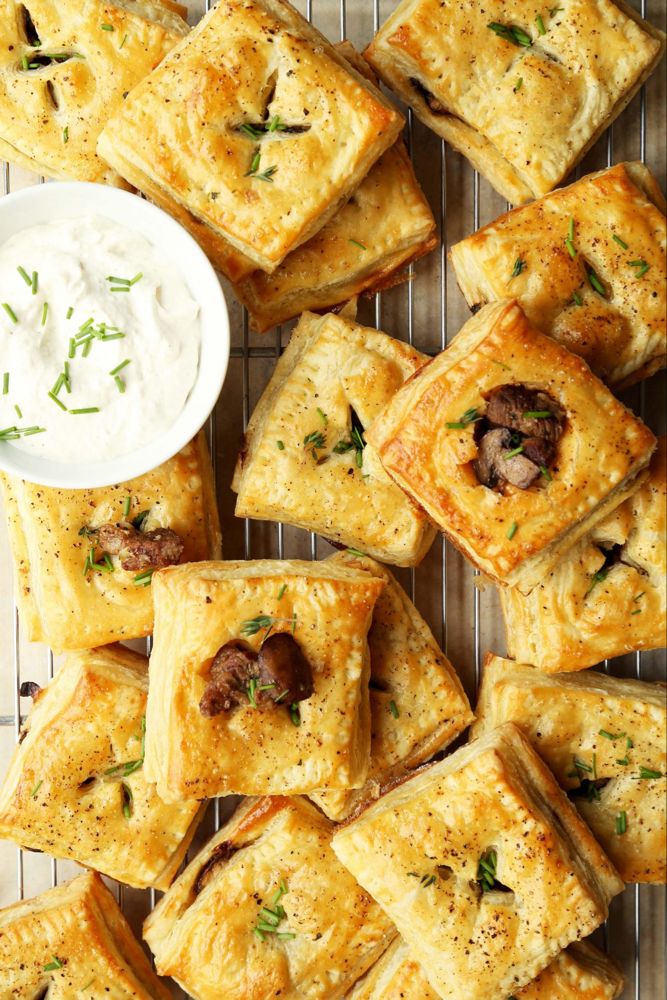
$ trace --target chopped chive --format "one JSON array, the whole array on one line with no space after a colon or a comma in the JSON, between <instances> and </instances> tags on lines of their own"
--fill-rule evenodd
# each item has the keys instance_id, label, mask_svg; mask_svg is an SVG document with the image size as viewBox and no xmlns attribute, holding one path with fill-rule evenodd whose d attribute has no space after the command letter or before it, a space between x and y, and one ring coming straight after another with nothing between
<instances>
[{"instance_id":1,"label":"chopped chive","mask_svg":"<svg viewBox=\"0 0 667 1000\"><path fill-rule=\"evenodd\" d=\"M648 768L644 767L640 767L640 771L639 776L640 779L658 779L662 777L662 772Z\"/></svg>"},{"instance_id":2,"label":"chopped chive","mask_svg":"<svg viewBox=\"0 0 667 1000\"><path fill-rule=\"evenodd\" d=\"M368 248L360 242L354 239L351 238L347 241L365 251Z\"/></svg>"},{"instance_id":3,"label":"chopped chive","mask_svg":"<svg viewBox=\"0 0 667 1000\"><path fill-rule=\"evenodd\" d=\"M287 588L287 584L282 584L278 592L277 597L277 601L281 600L285 593Z\"/></svg>"},{"instance_id":4,"label":"chopped chive","mask_svg":"<svg viewBox=\"0 0 667 1000\"><path fill-rule=\"evenodd\" d=\"M565 241L566 247L570 256L573 259L577 257L577 251L572 240L568 237Z\"/></svg>"},{"instance_id":5,"label":"chopped chive","mask_svg":"<svg viewBox=\"0 0 667 1000\"><path fill-rule=\"evenodd\" d=\"M249 172L249 174L255 173L259 166L261 158L261 153L257 152L252 156Z\"/></svg>"},{"instance_id":6,"label":"chopped chive","mask_svg":"<svg viewBox=\"0 0 667 1000\"><path fill-rule=\"evenodd\" d=\"M395 701L391 699L389 706L391 713L394 718L398 718L400 714Z\"/></svg>"},{"instance_id":7,"label":"chopped chive","mask_svg":"<svg viewBox=\"0 0 667 1000\"><path fill-rule=\"evenodd\" d=\"M32 295L36 295L38 290L39 280L38 272L34 271L32 273Z\"/></svg>"},{"instance_id":8,"label":"chopped chive","mask_svg":"<svg viewBox=\"0 0 667 1000\"><path fill-rule=\"evenodd\" d=\"M21 58L21 66L24 71L28 70L29 68L29 64L27 56L24 54Z\"/></svg>"},{"instance_id":9,"label":"chopped chive","mask_svg":"<svg viewBox=\"0 0 667 1000\"><path fill-rule=\"evenodd\" d=\"M5 311L8 316L13 323L18 323L18 318L15 313L11 306L7 303L2 303L2 307Z\"/></svg>"},{"instance_id":10,"label":"chopped chive","mask_svg":"<svg viewBox=\"0 0 667 1000\"><path fill-rule=\"evenodd\" d=\"M53 395L57 396L64 383L64 373L59 373L58 377L51 390Z\"/></svg>"},{"instance_id":11,"label":"chopped chive","mask_svg":"<svg viewBox=\"0 0 667 1000\"><path fill-rule=\"evenodd\" d=\"M641 597L645 595L646 592L641 592L632 598L633 602L637 602Z\"/></svg>"},{"instance_id":12,"label":"chopped chive","mask_svg":"<svg viewBox=\"0 0 667 1000\"><path fill-rule=\"evenodd\" d=\"M32 286L32 280L26 271L22 266L18 266L17 269L18 272L28 286Z\"/></svg>"},{"instance_id":13,"label":"chopped chive","mask_svg":"<svg viewBox=\"0 0 667 1000\"><path fill-rule=\"evenodd\" d=\"M292 932L280 932L276 934L277 939L287 940L296 939L296 934Z\"/></svg>"},{"instance_id":14,"label":"chopped chive","mask_svg":"<svg viewBox=\"0 0 667 1000\"><path fill-rule=\"evenodd\" d=\"M132 286L136 284L136 283L144 277L143 272L140 272L134 276L129 282L130 286Z\"/></svg>"},{"instance_id":15,"label":"chopped chive","mask_svg":"<svg viewBox=\"0 0 667 1000\"><path fill-rule=\"evenodd\" d=\"M502 368L504 370L511 371L511 367L508 365L496 359L491 358L491 362L495 364Z\"/></svg>"},{"instance_id":16,"label":"chopped chive","mask_svg":"<svg viewBox=\"0 0 667 1000\"><path fill-rule=\"evenodd\" d=\"M583 771L587 773L593 773L593 768L584 762L580 760L575 756L573 760L574 765L577 771Z\"/></svg>"},{"instance_id":17,"label":"chopped chive","mask_svg":"<svg viewBox=\"0 0 667 1000\"><path fill-rule=\"evenodd\" d=\"M62 132L62 136L63 144L67 144L69 140L69 127L65 125Z\"/></svg>"},{"instance_id":18,"label":"chopped chive","mask_svg":"<svg viewBox=\"0 0 667 1000\"><path fill-rule=\"evenodd\" d=\"M520 28L515 26L510 26L495 22L491 22L486 26L504 40L519 47L529 47L533 45L532 40L529 35Z\"/></svg>"},{"instance_id":19,"label":"chopped chive","mask_svg":"<svg viewBox=\"0 0 667 1000\"><path fill-rule=\"evenodd\" d=\"M514 457L522 453L524 449L522 445L520 445L515 448L505 453L504 457L507 459Z\"/></svg>"},{"instance_id":20,"label":"chopped chive","mask_svg":"<svg viewBox=\"0 0 667 1000\"><path fill-rule=\"evenodd\" d=\"M544 465L540 465L539 467L541 475L549 482L552 482L552 477L548 469Z\"/></svg>"},{"instance_id":21,"label":"chopped chive","mask_svg":"<svg viewBox=\"0 0 667 1000\"><path fill-rule=\"evenodd\" d=\"M130 279L123 278L115 276L107 276L106 280L111 283L116 284L129 286L131 283Z\"/></svg>"},{"instance_id":22,"label":"chopped chive","mask_svg":"<svg viewBox=\"0 0 667 1000\"><path fill-rule=\"evenodd\" d=\"M100 407L86 407L84 408L80 408L72 409L68 412L75 415L87 414L100 412Z\"/></svg>"},{"instance_id":23,"label":"chopped chive","mask_svg":"<svg viewBox=\"0 0 667 1000\"><path fill-rule=\"evenodd\" d=\"M626 745L627 749L634 748L634 744L632 739L628 736L627 738L626 736Z\"/></svg>"},{"instance_id":24,"label":"chopped chive","mask_svg":"<svg viewBox=\"0 0 667 1000\"><path fill-rule=\"evenodd\" d=\"M621 237L614 233L611 238L624 250L628 250L628 245Z\"/></svg>"},{"instance_id":25,"label":"chopped chive","mask_svg":"<svg viewBox=\"0 0 667 1000\"><path fill-rule=\"evenodd\" d=\"M507 536L508 540L512 540L518 528L517 522L512 522L507 532Z\"/></svg>"},{"instance_id":26,"label":"chopped chive","mask_svg":"<svg viewBox=\"0 0 667 1000\"><path fill-rule=\"evenodd\" d=\"M127 40L128 36L126 33L123 38L119 47L119 49L122 49L124 46Z\"/></svg>"},{"instance_id":27,"label":"chopped chive","mask_svg":"<svg viewBox=\"0 0 667 1000\"><path fill-rule=\"evenodd\" d=\"M328 417L320 407L317 407L317 412L325 428L328 426Z\"/></svg>"},{"instance_id":28,"label":"chopped chive","mask_svg":"<svg viewBox=\"0 0 667 1000\"><path fill-rule=\"evenodd\" d=\"M598 735L602 736L602 737L611 741L615 741L622 738L626 735L624 732L618 734L614 734L603 729L599 731Z\"/></svg>"},{"instance_id":29,"label":"chopped chive","mask_svg":"<svg viewBox=\"0 0 667 1000\"><path fill-rule=\"evenodd\" d=\"M573 293L573 300L577 306L581 306L583 303L583 301L579 293L575 290Z\"/></svg>"},{"instance_id":30,"label":"chopped chive","mask_svg":"<svg viewBox=\"0 0 667 1000\"><path fill-rule=\"evenodd\" d=\"M541 14L536 17L536 23L539 34L543 36L546 34L546 30L543 19Z\"/></svg>"},{"instance_id":31,"label":"chopped chive","mask_svg":"<svg viewBox=\"0 0 667 1000\"><path fill-rule=\"evenodd\" d=\"M58 398L53 391L49 391L48 394L49 398L59 406L63 411L67 412L67 408ZM70 412L76 412L75 410Z\"/></svg>"},{"instance_id":32,"label":"chopped chive","mask_svg":"<svg viewBox=\"0 0 667 1000\"><path fill-rule=\"evenodd\" d=\"M133 583L138 586L146 586L150 585L152 580L153 570L151 569L136 575L133 579Z\"/></svg>"},{"instance_id":33,"label":"chopped chive","mask_svg":"<svg viewBox=\"0 0 667 1000\"><path fill-rule=\"evenodd\" d=\"M3 374L2 390L2 394L7 396L9 389L9 383L10 375L8 371Z\"/></svg>"},{"instance_id":34,"label":"chopped chive","mask_svg":"<svg viewBox=\"0 0 667 1000\"><path fill-rule=\"evenodd\" d=\"M35 434L42 433L46 432L46 428L40 427L35 425L28 428L22 430L21 433L25 436L31 436Z\"/></svg>"},{"instance_id":35,"label":"chopped chive","mask_svg":"<svg viewBox=\"0 0 667 1000\"><path fill-rule=\"evenodd\" d=\"M73 307L70 306L67 311L66 315L66 319L70 319L72 316L74 311Z\"/></svg>"},{"instance_id":36,"label":"chopped chive","mask_svg":"<svg viewBox=\"0 0 667 1000\"><path fill-rule=\"evenodd\" d=\"M637 609L631 612L631 616L637 615L641 613L641 609Z\"/></svg>"},{"instance_id":37,"label":"chopped chive","mask_svg":"<svg viewBox=\"0 0 667 1000\"><path fill-rule=\"evenodd\" d=\"M570 241L574 241L575 233L575 222L574 217L570 217L568 227L568 238Z\"/></svg>"},{"instance_id":38,"label":"chopped chive","mask_svg":"<svg viewBox=\"0 0 667 1000\"><path fill-rule=\"evenodd\" d=\"M92 326L94 321L93 317L89 317L79 328L79 332L82 333L88 330L88 328Z\"/></svg>"},{"instance_id":39,"label":"chopped chive","mask_svg":"<svg viewBox=\"0 0 667 1000\"><path fill-rule=\"evenodd\" d=\"M618 835L622 835L626 833L627 829L627 815L626 811L621 811L616 817L616 832Z\"/></svg>"},{"instance_id":40,"label":"chopped chive","mask_svg":"<svg viewBox=\"0 0 667 1000\"><path fill-rule=\"evenodd\" d=\"M20 420L21 419L22 419L23 414L18 404L15 404L14 408L16 413Z\"/></svg>"},{"instance_id":41,"label":"chopped chive","mask_svg":"<svg viewBox=\"0 0 667 1000\"><path fill-rule=\"evenodd\" d=\"M105 342L113 340L125 338L126 334L121 332L100 335L99 339Z\"/></svg>"},{"instance_id":42,"label":"chopped chive","mask_svg":"<svg viewBox=\"0 0 667 1000\"><path fill-rule=\"evenodd\" d=\"M126 383L119 375L114 376L114 381L119 392L119 393L124 394L126 389Z\"/></svg>"},{"instance_id":43,"label":"chopped chive","mask_svg":"<svg viewBox=\"0 0 667 1000\"><path fill-rule=\"evenodd\" d=\"M366 554L360 550L353 548L348 547L345 551L350 554L357 557L366 558Z\"/></svg>"},{"instance_id":44,"label":"chopped chive","mask_svg":"<svg viewBox=\"0 0 667 1000\"><path fill-rule=\"evenodd\" d=\"M251 707L257 709L257 703L255 698L255 694L257 687L257 677L251 677L249 681L248 686L246 690L246 694Z\"/></svg>"},{"instance_id":45,"label":"chopped chive","mask_svg":"<svg viewBox=\"0 0 667 1000\"><path fill-rule=\"evenodd\" d=\"M52 956L52 961L43 967L43 971L54 971L63 968L63 962L55 955Z\"/></svg>"},{"instance_id":46,"label":"chopped chive","mask_svg":"<svg viewBox=\"0 0 667 1000\"><path fill-rule=\"evenodd\" d=\"M596 272L592 268L587 270L587 277L590 285L601 297L606 298L606 291Z\"/></svg>"},{"instance_id":47,"label":"chopped chive","mask_svg":"<svg viewBox=\"0 0 667 1000\"><path fill-rule=\"evenodd\" d=\"M510 276L510 280L520 275L526 267L525 261L521 258L517 258L514 264L513 269Z\"/></svg>"},{"instance_id":48,"label":"chopped chive","mask_svg":"<svg viewBox=\"0 0 667 1000\"><path fill-rule=\"evenodd\" d=\"M122 813L127 820L131 817L133 810L133 793L128 783L121 782Z\"/></svg>"},{"instance_id":49,"label":"chopped chive","mask_svg":"<svg viewBox=\"0 0 667 1000\"><path fill-rule=\"evenodd\" d=\"M113 376L117 375L121 370L131 363L131 359L126 359L109 372L110 375Z\"/></svg>"},{"instance_id":50,"label":"chopped chive","mask_svg":"<svg viewBox=\"0 0 667 1000\"><path fill-rule=\"evenodd\" d=\"M45 325L47 319L49 307L48 302L44 302L42 311L41 322L41 326Z\"/></svg>"},{"instance_id":51,"label":"chopped chive","mask_svg":"<svg viewBox=\"0 0 667 1000\"><path fill-rule=\"evenodd\" d=\"M629 262L629 266L636 269L635 278L638 279L642 278L647 272L650 268L650 265L643 259L642 259Z\"/></svg>"},{"instance_id":52,"label":"chopped chive","mask_svg":"<svg viewBox=\"0 0 667 1000\"><path fill-rule=\"evenodd\" d=\"M68 357L70 359L74 359L76 350L76 342L74 338L70 338L69 344Z\"/></svg>"},{"instance_id":53,"label":"chopped chive","mask_svg":"<svg viewBox=\"0 0 667 1000\"><path fill-rule=\"evenodd\" d=\"M520 91L523 84L523 78L519 77L513 89L514 93L518 93Z\"/></svg>"},{"instance_id":54,"label":"chopped chive","mask_svg":"<svg viewBox=\"0 0 667 1000\"><path fill-rule=\"evenodd\" d=\"M101 27L101 30L109 32L113 32L115 30L114 26L108 23L102 23L100 27Z\"/></svg>"},{"instance_id":55,"label":"chopped chive","mask_svg":"<svg viewBox=\"0 0 667 1000\"><path fill-rule=\"evenodd\" d=\"M623 766L627 766L629 764L629 760L627 756L621 759L616 759L616 763Z\"/></svg>"},{"instance_id":56,"label":"chopped chive","mask_svg":"<svg viewBox=\"0 0 667 1000\"><path fill-rule=\"evenodd\" d=\"M482 419L477 408L470 408L464 412L457 422L446 422L446 427L450 429L463 429L470 424Z\"/></svg>"},{"instance_id":57,"label":"chopped chive","mask_svg":"<svg viewBox=\"0 0 667 1000\"><path fill-rule=\"evenodd\" d=\"M110 288L110 292L129 292L131 287L123 285L115 285Z\"/></svg>"},{"instance_id":58,"label":"chopped chive","mask_svg":"<svg viewBox=\"0 0 667 1000\"><path fill-rule=\"evenodd\" d=\"M129 516L131 508L132 500L131 496L124 497L123 506L123 515L125 519Z\"/></svg>"},{"instance_id":59,"label":"chopped chive","mask_svg":"<svg viewBox=\"0 0 667 1000\"><path fill-rule=\"evenodd\" d=\"M299 708L298 703L292 703L289 710L290 712L290 718L293 725L297 727L301 726L301 720Z\"/></svg>"},{"instance_id":60,"label":"chopped chive","mask_svg":"<svg viewBox=\"0 0 667 1000\"><path fill-rule=\"evenodd\" d=\"M34 799L39 789L43 783L43 779L40 779L35 785L30 794L30 797Z\"/></svg>"},{"instance_id":61,"label":"chopped chive","mask_svg":"<svg viewBox=\"0 0 667 1000\"><path fill-rule=\"evenodd\" d=\"M285 450L285 446L283 441L282 440L278 440L277 439L276 444L279 450Z\"/></svg>"}]
</instances>

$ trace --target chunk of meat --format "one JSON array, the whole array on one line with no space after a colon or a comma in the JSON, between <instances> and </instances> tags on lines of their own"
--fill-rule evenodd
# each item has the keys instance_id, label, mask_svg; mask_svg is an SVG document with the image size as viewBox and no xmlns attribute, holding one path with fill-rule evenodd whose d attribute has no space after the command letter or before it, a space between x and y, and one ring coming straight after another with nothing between
<instances>
[{"instance_id":1,"label":"chunk of meat","mask_svg":"<svg viewBox=\"0 0 667 1000\"><path fill-rule=\"evenodd\" d=\"M259 688L272 685L271 694L272 699L289 704L308 699L314 693L312 668L292 634L284 632L270 635L263 644L259 653Z\"/></svg>"},{"instance_id":2,"label":"chunk of meat","mask_svg":"<svg viewBox=\"0 0 667 1000\"><path fill-rule=\"evenodd\" d=\"M128 523L102 525L98 532L98 541L101 548L111 555L119 555L122 569L130 571L139 571L164 567L178 563L184 549L184 542L177 533L167 528L160 528L147 532L141 532Z\"/></svg>"},{"instance_id":3,"label":"chunk of meat","mask_svg":"<svg viewBox=\"0 0 667 1000\"><path fill-rule=\"evenodd\" d=\"M555 443L544 438L534 437L527 437L521 442L523 449L523 454L532 462L538 466L548 467L551 463L555 455L556 448Z\"/></svg>"},{"instance_id":4,"label":"chunk of meat","mask_svg":"<svg viewBox=\"0 0 667 1000\"><path fill-rule=\"evenodd\" d=\"M507 453L513 451L511 432L506 428L496 428L489 431L481 438L478 448L478 457L475 463L475 470L481 484L492 487L503 481L508 482L522 489L527 489L541 473L539 467L522 453L507 457Z\"/></svg>"},{"instance_id":5,"label":"chunk of meat","mask_svg":"<svg viewBox=\"0 0 667 1000\"><path fill-rule=\"evenodd\" d=\"M529 438L540 438L554 443L558 441L563 429L564 415L558 403L549 395L543 391L531 389L521 384L511 383L495 387L487 396L486 420L494 427L505 427L518 432ZM535 413L547 413L551 416L526 416Z\"/></svg>"},{"instance_id":6,"label":"chunk of meat","mask_svg":"<svg viewBox=\"0 0 667 1000\"><path fill-rule=\"evenodd\" d=\"M203 890L212 878L216 868L225 863L231 858L238 848L230 841L224 841L215 847L211 855L200 870L193 885L193 891L196 897Z\"/></svg>"},{"instance_id":7,"label":"chunk of meat","mask_svg":"<svg viewBox=\"0 0 667 1000\"><path fill-rule=\"evenodd\" d=\"M231 640L219 649L210 668L207 684L199 704L199 710L204 717L210 718L227 711L240 704L249 703L248 690L251 679L259 676L259 670L256 652L238 640ZM257 692L256 698L257 704L265 692Z\"/></svg>"},{"instance_id":8,"label":"chunk of meat","mask_svg":"<svg viewBox=\"0 0 667 1000\"><path fill-rule=\"evenodd\" d=\"M410 82L414 88L419 94L425 102L433 114L448 114L447 109L438 98L416 78L410 78Z\"/></svg>"},{"instance_id":9,"label":"chunk of meat","mask_svg":"<svg viewBox=\"0 0 667 1000\"><path fill-rule=\"evenodd\" d=\"M35 700L42 690L40 685L37 682L28 681L20 683L20 697L29 697L34 700Z\"/></svg>"}]
</instances>

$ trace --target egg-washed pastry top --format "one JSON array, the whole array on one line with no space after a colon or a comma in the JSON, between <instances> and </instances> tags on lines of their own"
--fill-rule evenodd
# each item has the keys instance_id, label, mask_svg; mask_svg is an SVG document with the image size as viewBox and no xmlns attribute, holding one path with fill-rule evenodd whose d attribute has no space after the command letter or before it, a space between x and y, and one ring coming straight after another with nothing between
<instances>
[{"instance_id":1,"label":"egg-washed pastry top","mask_svg":"<svg viewBox=\"0 0 667 1000\"><path fill-rule=\"evenodd\" d=\"M624 108L655 67L664 49L664 36L626 4L600 0L564 0L551 9L527 0L403 0L380 30L364 54L384 82L397 92L424 122L466 156L508 201L519 204L549 192L564 178L602 132Z\"/></svg>"},{"instance_id":2,"label":"egg-washed pastry top","mask_svg":"<svg viewBox=\"0 0 667 1000\"><path fill-rule=\"evenodd\" d=\"M252 327L262 332L308 310L322 311L344 302L364 291L368 295L404 280L406 266L433 249L437 243L433 213L418 183L403 141L399 139L374 165L350 198L321 230L289 255L271 275L258 270L235 286L235 292L249 311ZM376 78L365 61L347 40L334 46L361 74L375 83Z\"/></svg>"},{"instance_id":3,"label":"egg-washed pastry top","mask_svg":"<svg viewBox=\"0 0 667 1000\"><path fill-rule=\"evenodd\" d=\"M285 1000L339 1000L385 949L396 932L388 918L337 859L330 847L332 824L306 800L294 796L246 801L191 862L144 923L144 936L154 954L159 973L172 976L196 1000L266 1000L270 997Z\"/></svg>"},{"instance_id":4,"label":"egg-washed pastry top","mask_svg":"<svg viewBox=\"0 0 667 1000\"><path fill-rule=\"evenodd\" d=\"M303 314L250 419L231 485L238 494L236 516L287 522L323 535L335 544L350 546L386 563L411 566L420 563L436 533L428 518L385 473L374 446L368 444L365 431L399 389L428 359L410 345L336 315Z\"/></svg>"},{"instance_id":5,"label":"egg-washed pastry top","mask_svg":"<svg viewBox=\"0 0 667 1000\"><path fill-rule=\"evenodd\" d=\"M241 562L203 562L164 569L154 576L155 627L150 666L145 769L165 802L227 794L293 794L327 788L342 789L361 787L366 779L369 765L371 728L369 695L370 661L367 640L374 605L386 583L358 569L329 562L265 559Z\"/></svg>"},{"instance_id":6,"label":"egg-washed pastry top","mask_svg":"<svg viewBox=\"0 0 667 1000\"><path fill-rule=\"evenodd\" d=\"M533 327L516 301L505 300L487 305L466 323L448 347L401 387L365 434L387 472L435 521L482 573L528 594L578 538L619 505L640 484L656 443L653 433L609 392L583 361Z\"/></svg>"},{"instance_id":7,"label":"egg-washed pastry top","mask_svg":"<svg viewBox=\"0 0 667 1000\"><path fill-rule=\"evenodd\" d=\"M382 787L408 769L416 767L453 741L474 718L458 675L439 647L426 622L390 571L373 560L348 550L331 556L328 561L361 569L387 582L375 605L372 624L368 636L370 655L371 759L367 780L361 789L312 793L311 797L330 818L339 821L348 816L366 800L378 797Z\"/></svg>"},{"instance_id":8,"label":"egg-washed pastry top","mask_svg":"<svg viewBox=\"0 0 667 1000\"><path fill-rule=\"evenodd\" d=\"M155 73L138 85L102 133L98 152L127 179L152 197L174 202L264 270L272 271L289 253L320 229L354 190L380 155L394 143L403 124L402 116L286 0L226 0L214 7Z\"/></svg>"},{"instance_id":9,"label":"egg-washed pastry top","mask_svg":"<svg viewBox=\"0 0 667 1000\"><path fill-rule=\"evenodd\" d=\"M540 329L586 360L595 374L617 390L647 377L666 365L667 356L665 251L667 240L664 197L648 167L633 161L594 173L529 205L512 210L452 247L451 256L461 290L473 311L483 304L510 295L516 296L530 320Z\"/></svg>"},{"instance_id":10,"label":"egg-washed pastry top","mask_svg":"<svg viewBox=\"0 0 667 1000\"><path fill-rule=\"evenodd\" d=\"M204 809L195 799L167 806L156 794L155 786L146 780L143 767L148 666L146 658L117 644L69 655L47 688L39 692L0 790L0 834L26 848L79 862L131 886L166 889L179 867Z\"/></svg>"},{"instance_id":11,"label":"egg-washed pastry top","mask_svg":"<svg viewBox=\"0 0 667 1000\"><path fill-rule=\"evenodd\" d=\"M502 588L500 597L505 623L508 654L520 663L530 663L546 673L579 670L631 651L664 647L666 638L667 568L666 510L667 504L667 438L662 436L651 460L648 477L638 490L566 553L549 576L526 597L513 588Z\"/></svg>"},{"instance_id":12,"label":"egg-washed pastry top","mask_svg":"<svg viewBox=\"0 0 667 1000\"><path fill-rule=\"evenodd\" d=\"M71 490L39 486L9 475L0 475L0 485L5 501L14 567L15 593L22 625L29 640L47 642L55 651L86 648L149 635L153 626L153 604L150 586L152 569L162 564L220 556L221 539L210 461L204 435L200 435L165 464L127 483L88 490Z\"/></svg>"},{"instance_id":13,"label":"egg-washed pastry top","mask_svg":"<svg viewBox=\"0 0 667 1000\"><path fill-rule=\"evenodd\" d=\"M667 876L667 818L664 811L667 788L667 690L666 685L610 676L592 671L570 674L545 675L533 668L491 655L487 657L472 736L484 735L503 723L512 722L522 730L566 791L625 881L665 883Z\"/></svg>"},{"instance_id":14,"label":"egg-washed pastry top","mask_svg":"<svg viewBox=\"0 0 667 1000\"><path fill-rule=\"evenodd\" d=\"M613 867L552 776L520 731L509 723L431 766L427 765L335 832L332 843L335 853L394 922L434 990L444 1000L493 1000L507 996L536 977L565 946L592 932L606 918L609 901L624 888Z\"/></svg>"},{"instance_id":15,"label":"egg-washed pastry top","mask_svg":"<svg viewBox=\"0 0 667 1000\"><path fill-rule=\"evenodd\" d=\"M168 5L160 0L120 0L104 3L94 0L0 0L0 157L29 170L52 177L125 185L120 176L95 153L98 136L109 117L120 108L128 91L153 70L188 29L186 22Z\"/></svg>"},{"instance_id":16,"label":"egg-washed pastry top","mask_svg":"<svg viewBox=\"0 0 667 1000\"><path fill-rule=\"evenodd\" d=\"M5 1000L36 1000L41 997L53 1000L169 1000L172 995L167 985L156 976L144 951L134 936L114 897L96 872L87 872L36 897L18 902L0 911L0 996Z\"/></svg>"},{"instance_id":17,"label":"egg-washed pastry top","mask_svg":"<svg viewBox=\"0 0 667 1000\"><path fill-rule=\"evenodd\" d=\"M565 949L531 982L514 992L509 1000L614 1000L622 993L625 978L609 957L587 942L576 942ZM396 938L378 961L351 991L349 1000L438 1000L438 994L431 988L421 967L411 956L408 947L402 939Z\"/></svg>"}]
</instances>

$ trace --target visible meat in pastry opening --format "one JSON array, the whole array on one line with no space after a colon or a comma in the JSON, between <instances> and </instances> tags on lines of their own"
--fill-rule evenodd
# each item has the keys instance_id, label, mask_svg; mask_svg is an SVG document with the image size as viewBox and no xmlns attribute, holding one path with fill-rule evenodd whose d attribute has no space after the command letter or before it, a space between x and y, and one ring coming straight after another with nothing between
<instances>
[{"instance_id":1,"label":"visible meat in pastry opening","mask_svg":"<svg viewBox=\"0 0 667 1000\"><path fill-rule=\"evenodd\" d=\"M146 524L151 511L145 510L129 521L131 497L125 506L123 520L113 523L107 523L96 527L82 526L78 534L91 539L91 547L85 563L84 572L86 576L93 570L113 572L114 567L110 557L117 556L121 568L126 571L143 573L179 563L185 547L185 542L179 534L171 529L162 527L146 531ZM144 583L143 579L137 579L136 583ZM146 582L150 582L150 576L146 576Z\"/></svg>"},{"instance_id":2,"label":"visible meat in pastry opening","mask_svg":"<svg viewBox=\"0 0 667 1000\"><path fill-rule=\"evenodd\" d=\"M294 637L288 633L278 633L271 635L267 634L258 652L238 639L227 641L218 651L212 662L206 687L199 703L199 710L203 716L210 718L243 704L259 709L287 706L294 724L299 725L298 703L311 697L314 691L313 670Z\"/></svg>"},{"instance_id":3,"label":"visible meat in pastry opening","mask_svg":"<svg viewBox=\"0 0 667 1000\"><path fill-rule=\"evenodd\" d=\"M528 489L541 475L548 481L551 477L549 470L556 456L556 445L564 429L565 416L559 404L546 392L518 383L510 383L495 387L484 396L487 402L486 413L480 414L476 409L464 415L461 422L475 422L474 438L478 448L478 457L474 464L475 473L482 485L503 490L504 484L509 483L521 489Z\"/></svg>"}]
</instances>

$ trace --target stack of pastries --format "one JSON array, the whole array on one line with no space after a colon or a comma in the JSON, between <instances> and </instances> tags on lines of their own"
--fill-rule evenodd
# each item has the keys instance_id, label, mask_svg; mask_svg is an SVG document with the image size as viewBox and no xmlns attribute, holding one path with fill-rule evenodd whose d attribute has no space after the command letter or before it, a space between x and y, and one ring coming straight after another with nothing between
<instances>
[{"instance_id":1,"label":"stack of pastries","mask_svg":"<svg viewBox=\"0 0 667 1000\"><path fill-rule=\"evenodd\" d=\"M498 4L403 0L361 57L348 42L333 46L285 0L220 0L192 30L172 0L0 1L0 155L46 175L125 185L156 201L192 233L234 289L257 331L300 317L249 420L232 479L237 517L285 523L319 534L337 550L323 560L224 560L215 481L203 433L162 466L128 483L72 492L0 476L14 565L14 589L24 635L65 656L47 687L24 680L19 695L33 702L0 789L0 837L85 867L73 881L0 911L0 998L167 998L169 976L196 1000L582 1000L614 1000L625 988L620 968L588 941L627 882L667 883L667 686L590 670L613 656L665 646L667 446L616 395L665 366L665 201L647 166L625 162L555 189L658 64L665 37L622 4L573 0L542 14L524 0ZM378 77L517 207L450 248L457 280L473 315L436 358L356 321L354 300L404 279L407 266L436 246L435 223L400 136L405 119L378 85ZM507 632L507 657L488 653L475 712L453 666L390 567L411 568L422 562L439 531L498 592ZM164 892L143 925L150 963L101 877ZM213 838L191 850L209 799L244 796ZM150 636L150 658L123 644Z\"/></svg>"}]
</instances>

